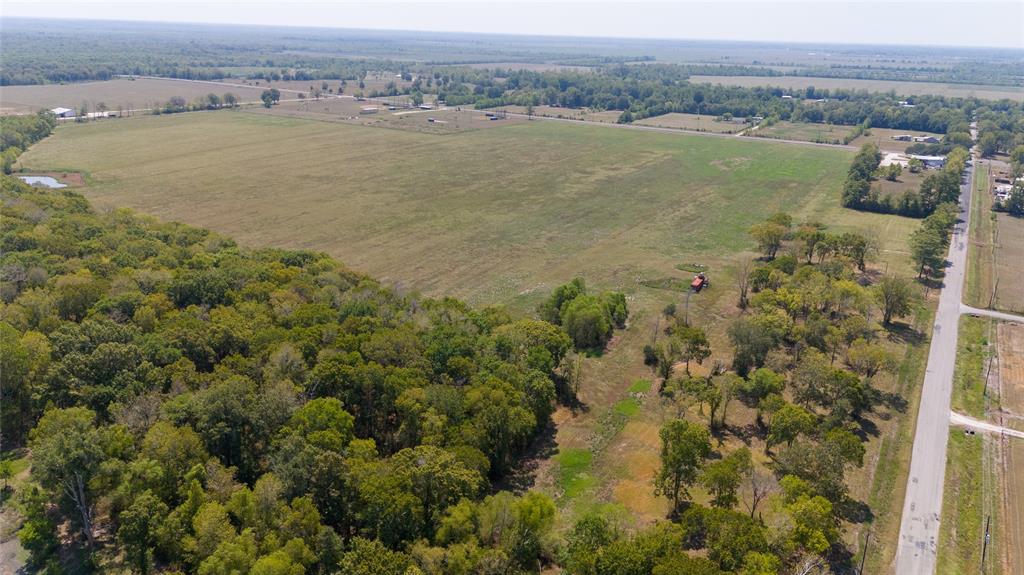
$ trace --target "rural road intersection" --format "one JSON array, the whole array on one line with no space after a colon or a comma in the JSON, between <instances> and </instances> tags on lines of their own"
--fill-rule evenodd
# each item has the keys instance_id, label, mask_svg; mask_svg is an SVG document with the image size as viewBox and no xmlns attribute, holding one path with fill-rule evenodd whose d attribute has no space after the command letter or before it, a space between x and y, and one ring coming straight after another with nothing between
<instances>
[{"instance_id":1,"label":"rural road intersection","mask_svg":"<svg viewBox=\"0 0 1024 575\"><path fill-rule=\"evenodd\" d=\"M1021 438L1024 439L1024 431L1021 431L997 425L963 415L954 411L950 415L950 422L955 425L978 431Z\"/></svg>"}]
</instances>

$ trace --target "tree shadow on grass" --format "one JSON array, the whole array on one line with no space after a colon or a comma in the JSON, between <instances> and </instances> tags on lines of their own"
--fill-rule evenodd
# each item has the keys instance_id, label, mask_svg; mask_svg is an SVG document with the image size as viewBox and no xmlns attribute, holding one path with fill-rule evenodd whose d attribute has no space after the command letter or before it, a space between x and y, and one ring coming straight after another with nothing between
<instances>
[{"instance_id":1,"label":"tree shadow on grass","mask_svg":"<svg viewBox=\"0 0 1024 575\"><path fill-rule=\"evenodd\" d=\"M924 335L920 332L916 330L910 325L900 322L892 322L886 329L887 339L895 343L916 345L924 342Z\"/></svg>"},{"instance_id":2,"label":"tree shadow on grass","mask_svg":"<svg viewBox=\"0 0 1024 575\"><path fill-rule=\"evenodd\" d=\"M836 515L846 521L853 523L868 523L873 521L875 517L869 506L865 503L846 496L842 501L835 505L835 509Z\"/></svg>"},{"instance_id":3,"label":"tree shadow on grass","mask_svg":"<svg viewBox=\"0 0 1024 575\"><path fill-rule=\"evenodd\" d=\"M518 494L526 492L535 485L537 477L537 471L541 463L546 460L550 460L557 452L557 446L555 439L557 428L551 420L539 431L515 467L509 471L507 475L492 483L492 492L506 490Z\"/></svg>"}]
</instances>

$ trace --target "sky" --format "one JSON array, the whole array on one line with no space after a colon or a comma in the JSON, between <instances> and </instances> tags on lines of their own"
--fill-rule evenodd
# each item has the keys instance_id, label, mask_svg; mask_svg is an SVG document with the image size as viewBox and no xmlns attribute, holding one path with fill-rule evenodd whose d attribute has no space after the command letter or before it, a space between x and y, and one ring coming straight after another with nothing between
<instances>
[{"instance_id":1,"label":"sky","mask_svg":"<svg viewBox=\"0 0 1024 575\"><path fill-rule=\"evenodd\" d=\"M222 23L374 29L572 36L825 43L978 46L1024 49L1024 1L966 2L940 2L928 0L894 1L869 0L856 2L829 0L782 2L763 0L721 0L714 2L607 2L586 0L551 2L497 2L465 0L452 2L406 1L349 2L344 0L286 1L196 0L174 1L101 1L4 0L0 5L0 15L10 17L53 17L90 19Z\"/></svg>"}]
</instances>

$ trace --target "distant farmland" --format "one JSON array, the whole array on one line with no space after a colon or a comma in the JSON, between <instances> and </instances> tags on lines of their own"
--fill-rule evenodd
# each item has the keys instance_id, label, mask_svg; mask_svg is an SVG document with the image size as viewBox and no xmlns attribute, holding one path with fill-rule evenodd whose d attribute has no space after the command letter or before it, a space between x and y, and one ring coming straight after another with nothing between
<instances>
[{"instance_id":1,"label":"distant farmland","mask_svg":"<svg viewBox=\"0 0 1024 575\"><path fill-rule=\"evenodd\" d=\"M801 89L810 86L821 89L843 89L866 90L873 92L895 91L898 95L907 96L930 94L957 97L974 97L996 100L1006 98L1018 101L1024 101L1024 88L1019 87L898 81L792 76L770 77L748 76L711 76L695 75L690 77L691 83L706 83L746 87L765 86Z\"/></svg>"}]
</instances>

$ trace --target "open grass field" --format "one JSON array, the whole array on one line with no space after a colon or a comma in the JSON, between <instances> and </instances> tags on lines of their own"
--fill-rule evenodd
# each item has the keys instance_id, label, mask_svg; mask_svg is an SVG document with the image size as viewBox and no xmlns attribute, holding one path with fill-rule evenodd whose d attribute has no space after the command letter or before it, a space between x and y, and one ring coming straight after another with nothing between
<instances>
[{"instance_id":1,"label":"open grass field","mask_svg":"<svg viewBox=\"0 0 1024 575\"><path fill-rule=\"evenodd\" d=\"M747 135L764 138L769 138L793 140L832 144L843 144L843 139L855 129L851 126L846 126L812 123L779 121L770 126L761 124L756 130L749 131Z\"/></svg>"},{"instance_id":2,"label":"open grass field","mask_svg":"<svg viewBox=\"0 0 1024 575\"><path fill-rule=\"evenodd\" d=\"M528 122L442 135L286 117L274 113L212 112L65 126L22 156L22 165L33 170L81 170L89 177L83 192L100 206L123 206L229 233L245 245L319 249L379 278L430 294L453 294L474 304L501 303L528 312L557 285L581 274L594 289L620 289L627 294L631 319L601 356L583 359L580 395L584 410L556 412L555 449L537 461L528 484L553 494L560 508L560 529L594 506L613 506L631 523L648 523L665 516L667 501L654 495L651 481L658 468L659 426L680 411L661 402L650 385L637 381L653 377L640 352L664 326L659 312L669 303L683 304L678 291L643 286L664 278L686 279L693 274L676 269L679 264L703 264L717 286L690 298L690 321L709 330L714 355L704 364L730 359L723 328L737 314L732 279L739 261L754 256L746 228L776 211L787 210L798 220L824 221L832 231L862 230L878 238L883 248L877 266L909 271L905 240L918 221L841 209L837 200L852 152L760 140L663 133L554 122ZM850 476L852 497L880 505L875 513L889 517L902 505L874 480L884 472L901 485L900 423L912 418L878 413L878 434L869 440L865 467ZM914 346L910 365L897 377L879 377L876 386L903 394L913 406L920 375ZM733 402L728 415L738 430L755 418L753 412ZM716 449L728 454L744 440L731 432ZM863 536L858 529L849 530L849 542ZM697 488L694 498L707 502L707 495ZM871 553L885 553L888 548L880 543Z\"/></svg>"},{"instance_id":3,"label":"open grass field","mask_svg":"<svg viewBox=\"0 0 1024 575\"><path fill-rule=\"evenodd\" d=\"M904 170L901 174L895 181L891 181L885 178L879 178L871 182L871 186L873 190L877 190L882 197L894 196L898 197L908 191L918 191L927 173L925 170L918 173L912 173L908 170Z\"/></svg>"},{"instance_id":4,"label":"open grass field","mask_svg":"<svg viewBox=\"0 0 1024 575\"><path fill-rule=\"evenodd\" d=\"M880 92L895 91L896 95L907 96L930 94L955 97L975 97L992 100L1009 99L1024 102L1024 87L997 86L901 81L792 76L770 77L746 76L714 76L694 75L688 80L692 83L705 83L747 87L762 86L779 87L789 89L801 89L810 86L820 89L866 90L872 92Z\"/></svg>"},{"instance_id":5,"label":"open grass field","mask_svg":"<svg viewBox=\"0 0 1024 575\"><path fill-rule=\"evenodd\" d=\"M932 136L941 139L943 134L915 131L900 130L884 128L871 128L867 134L859 136L850 142L850 145L859 147L866 143L873 142L884 152L893 152L904 153L914 142L892 140L892 136L910 134L914 136Z\"/></svg>"},{"instance_id":6,"label":"open grass field","mask_svg":"<svg viewBox=\"0 0 1024 575\"><path fill-rule=\"evenodd\" d=\"M678 261L727 261L752 245L744 230L777 209L792 209L797 217L835 222L848 229L869 229L890 245L903 241L914 221L841 210L836 199L849 156L846 152L775 144L536 122L461 133L455 138L247 113L215 112L61 126L55 135L22 155L22 166L37 171L81 170L91 178L85 193L101 205L121 205L230 233L246 244L321 249L362 270L431 293L454 293L475 303L511 301L581 274L602 284L633 288L638 278L672 268ZM902 246L882 255L899 259Z\"/></svg>"},{"instance_id":7,"label":"open grass field","mask_svg":"<svg viewBox=\"0 0 1024 575\"><path fill-rule=\"evenodd\" d=\"M662 115L644 119L633 122L638 125L654 126L687 130L730 134L739 132L747 128L745 124L723 121L717 121L715 116L679 113L670 113Z\"/></svg>"},{"instance_id":8,"label":"open grass field","mask_svg":"<svg viewBox=\"0 0 1024 575\"><path fill-rule=\"evenodd\" d=\"M180 96L189 102L211 93L222 95L226 92L232 92L242 101L258 101L263 88L219 85L211 82L197 82L178 80L141 78L132 80L123 78L114 80L94 82L0 87L0 114L34 113L40 109L59 107L78 109L85 103L92 112L101 101L109 110L128 109L143 109L163 106L171 97Z\"/></svg>"}]
</instances>

